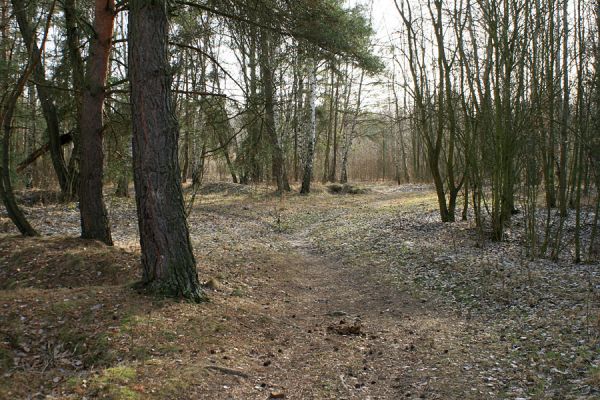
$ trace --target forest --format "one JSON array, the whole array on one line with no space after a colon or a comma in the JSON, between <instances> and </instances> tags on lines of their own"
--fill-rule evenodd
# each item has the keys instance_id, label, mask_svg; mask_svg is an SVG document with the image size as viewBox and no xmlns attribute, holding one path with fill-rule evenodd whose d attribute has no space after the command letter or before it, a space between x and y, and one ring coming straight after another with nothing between
<instances>
[{"instance_id":1,"label":"forest","mask_svg":"<svg viewBox=\"0 0 600 400\"><path fill-rule=\"evenodd\" d=\"M600 0L0 0L0 399L596 399L600 397Z\"/></svg>"}]
</instances>

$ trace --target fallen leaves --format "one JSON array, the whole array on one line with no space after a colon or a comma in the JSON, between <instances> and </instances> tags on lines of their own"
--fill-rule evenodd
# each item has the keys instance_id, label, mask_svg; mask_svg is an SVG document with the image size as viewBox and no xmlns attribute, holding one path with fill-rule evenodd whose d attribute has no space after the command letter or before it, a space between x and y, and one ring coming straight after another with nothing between
<instances>
[{"instance_id":1,"label":"fallen leaves","mask_svg":"<svg viewBox=\"0 0 600 400\"><path fill-rule=\"evenodd\" d=\"M78 234L79 222L76 208L61 204L33 205L27 209L33 222L53 238L27 239L4 236L0 242L0 281L4 290L0 290L0 368L5 379L0 384L0 397L10 391L12 399L37 394L66 398L98 397L145 398L225 397L263 399L273 395L294 398L398 398L403 396L470 399L548 396L562 399L598 396L600 361L598 344L600 275L597 264L580 266L524 258L520 228L515 225L504 243L483 242L469 223L440 224L435 205L435 195L427 185L370 186L371 192L361 196L333 196L324 192L305 197L291 195L282 200L252 188L220 183L206 188L188 222L201 276L213 287L210 304L197 306L141 296L123 285L139 274L134 202L108 201L115 239L121 248L114 249L64 236Z\"/></svg>"}]
</instances>

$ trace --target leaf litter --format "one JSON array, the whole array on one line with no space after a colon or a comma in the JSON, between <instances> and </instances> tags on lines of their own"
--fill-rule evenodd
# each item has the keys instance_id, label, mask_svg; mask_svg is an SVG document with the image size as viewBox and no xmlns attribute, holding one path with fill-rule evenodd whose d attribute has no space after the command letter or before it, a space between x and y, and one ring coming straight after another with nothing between
<instances>
[{"instance_id":1,"label":"leaf litter","mask_svg":"<svg viewBox=\"0 0 600 400\"><path fill-rule=\"evenodd\" d=\"M568 261L568 245L560 262L524 257L518 217L506 242L482 242L470 222L440 223L430 185L369 185L367 194L339 197L321 188L309 196L274 197L268 189L219 183L210 186L199 195L188 222L202 280L213 283L208 304L194 305L170 299L150 298L136 292L129 285L140 275L134 202L107 197L116 248L72 238L79 233L77 204L50 203L25 205L27 216L47 237L32 239L18 238L10 225L0 224L6 232L0 239L0 398L228 398L250 399L283 398L428 398L432 399L539 398L581 399L599 397L600 276L598 262L575 266Z\"/></svg>"}]
</instances>

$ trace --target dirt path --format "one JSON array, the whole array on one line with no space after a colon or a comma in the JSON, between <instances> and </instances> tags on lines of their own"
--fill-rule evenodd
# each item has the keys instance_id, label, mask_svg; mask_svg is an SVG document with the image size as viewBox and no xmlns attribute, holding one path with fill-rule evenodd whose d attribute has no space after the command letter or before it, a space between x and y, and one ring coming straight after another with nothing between
<instances>
[{"instance_id":1,"label":"dirt path","mask_svg":"<svg viewBox=\"0 0 600 400\"><path fill-rule=\"evenodd\" d=\"M366 268L361 264L348 263L325 254L319 254L311 242L311 232L316 226L338 218L345 212L355 212L356 203L324 209L312 225L304 221L290 233L272 233L268 240L279 244L276 248L268 252L260 264L260 271L250 278L250 287L257 288L248 295L262 307L247 334L253 338L246 341L239 338L230 346L245 349L230 358L238 363L227 362L228 367L249 372L254 379L240 379L227 385L229 393L221 393L222 398L264 398L266 394L280 392L293 399L318 398L377 398L381 399L414 398L446 399L453 398L497 398L496 384L486 381L481 368L475 368L476 363L487 362L479 359L482 349L471 356L470 346L486 346L477 327L430 298L415 297L407 287L403 290L392 285L380 267ZM243 356L249 352L257 354L267 365L257 370L252 367L257 365ZM405 195L391 193L369 207L379 207L382 201L393 201ZM250 210L260 213L270 209L264 206Z\"/></svg>"},{"instance_id":2,"label":"dirt path","mask_svg":"<svg viewBox=\"0 0 600 400\"><path fill-rule=\"evenodd\" d=\"M447 399L452 398L495 398L496 390L485 385L485 380L469 372L469 364L463 364L474 341L479 340L477 333L466 333L473 326L451 315L440 315L441 310L426 300L413 297L405 291L395 289L385 282L378 270L366 270L315 254L308 241L305 232L285 237L291 248L277 255L268 275L272 274L274 286L262 288L267 298L273 298L265 308L272 319L280 322L278 327L269 326L267 330L276 337L283 349L281 354L274 352L273 368L268 374L269 383L291 398L360 398L386 399L409 398Z\"/></svg>"}]
</instances>

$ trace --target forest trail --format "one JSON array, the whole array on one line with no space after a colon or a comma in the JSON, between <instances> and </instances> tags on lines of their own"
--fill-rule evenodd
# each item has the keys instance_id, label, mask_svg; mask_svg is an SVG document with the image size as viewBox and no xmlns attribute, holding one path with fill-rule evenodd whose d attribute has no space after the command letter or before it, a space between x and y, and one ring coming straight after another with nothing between
<instances>
[{"instance_id":1,"label":"forest trail","mask_svg":"<svg viewBox=\"0 0 600 400\"><path fill-rule=\"evenodd\" d=\"M77 209L69 205L51 204L27 209L31 219L48 237L30 240L3 234L0 244L0 306L0 333L3 339L0 349L0 398L52 398L175 399L333 399L389 399L412 398L439 399L584 399L597 397L597 374L584 367L598 362L598 335L591 315L597 315L600 303L597 293L586 286L598 287L597 266L567 266L540 262L523 269L517 247L509 241L480 248L474 231L467 222L438 223L434 194L427 185L371 186L371 193L353 196L322 193L279 199L258 188L219 184L203 188L188 220L201 279L208 280L210 303L198 305L146 296L132 290L128 284L139 277L139 259L133 202L108 201L117 246L111 250L95 242L63 238L78 230Z\"/></svg>"},{"instance_id":2,"label":"forest trail","mask_svg":"<svg viewBox=\"0 0 600 400\"><path fill-rule=\"evenodd\" d=\"M281 367L283 373L276 379L290 391L290 398L377 398L382 399L415 398L443 399L450 398L494 398L495 393L460 363L469 352L469 344L475 339L467 333L469 323L451 313L444 315L425 300L390 286L379 271L367 269L316 254L303 234L290 238L292 251L284 256L281 267L283 280L276 280L276 288L284 288L287 300L273 307L280 310L280 318L292 317L299 330L298 335L289 347L290 356ZM292 371L298 371L305 379L301 379Z\"/></svg>"},{"instance_id":3,"label":"forest trail","mask_svg":"<svg viewBox=\"0 0 600 400\"><path fill-rule=\"evenodd\" d=\"M357 204L345 204L342 210L332 207L312 223L294 232L278 235L285 245L272 257L267 274L270 285L261 288L265 309L281 330L267 325L265 335L274 335L284 347L283 356L275 353L276 368L269 376L269 380L290 398L373 399L421 398L436 399L463 398L470 399L497 398L498 394L491 382L480 376L481 371L473 365L484 360L477 360L481 353L487 353L476 326L449 309L444 310L434 299L427 299L410 292L409 288L399 289L390 283L389 279L379 268L369 268L319 253L311 243L311 232L321 224L344 217L345 212L356 211ZM384 204L408 197L403 193L391 193L365 203L358 201L366 214ZM477 343L480 348L474 352L469 349Z\"/></svg>"}]
</instances>

